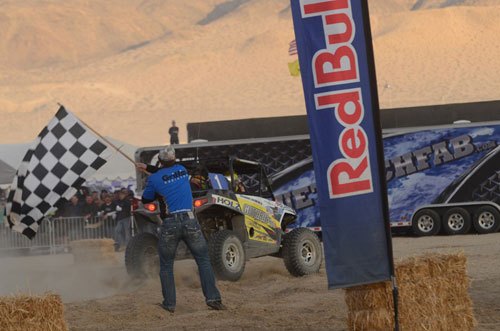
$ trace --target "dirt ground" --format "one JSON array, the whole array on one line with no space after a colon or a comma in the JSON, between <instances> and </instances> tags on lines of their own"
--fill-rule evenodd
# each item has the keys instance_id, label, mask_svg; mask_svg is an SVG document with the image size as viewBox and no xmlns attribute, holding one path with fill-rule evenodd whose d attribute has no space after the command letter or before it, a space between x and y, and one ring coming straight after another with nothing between
<instances>
[{"instance_id":1,"label":"dirt ground","mask_svg":"<svg viewBox=\"0 0 500 331\"><path fill-rule=\"evenodd\" d=\"M167 313L155 304L161 301L159 280L155 278L143 283L136 283L127 277L121 252L117 265L78 265L74 263L71 254L51 256L7 258L1 259L0 282L0 294L28 290L34 293L48 290L61 294L65 303L65 317L71 330L79 331L88 330L201 330L346 330L346 309L343 290L328 291L324 265L319 274L301 278L290 277L282 261L276 258L266 257L249 261L242 279L237 282L218 282L227 311L210 311L204 303L195 264L192 260L177 261L175 265L177 288L177 308L175 314ZM468 273L472 280L470 291L478 324L477 330L500 330L500 233L486 235L471 235L448 237L443 236L427 238L397 237L393 239L395 259L431 252L452 253L464 251L468 259Z\"/></svg>"}]
</instances>

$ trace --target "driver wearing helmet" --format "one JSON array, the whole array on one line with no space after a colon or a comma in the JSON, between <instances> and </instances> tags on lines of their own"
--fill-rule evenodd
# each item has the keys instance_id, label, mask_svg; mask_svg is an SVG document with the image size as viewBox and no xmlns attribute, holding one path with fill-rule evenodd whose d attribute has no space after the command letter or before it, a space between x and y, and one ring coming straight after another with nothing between
<instances>
[{"instance_id":1,"label":"driver wearing helmet","mask_svg":"<svg viewBox=\"0 0 500 331\"><path fill-rule=\"evenodd\" d=\"M237 193L245 193L246 191L246 189L242 181L236 172L233 172L233 177L234 183L233 188L234 186L234 192ZM223 175L227 178L228 182L231 182L231 176L229 172L227 172Z\"/></svg>"},{"instance_id":2,"label":"driver wearing helmet","mask_svg":"<svg viewBox=\"0 0 500 331\"><path fill-rule=\"evenodd\" d=\"M198 165L192 172L191 174L190 181L191 189L194 191L199 191L208 190L208 178L207 180L208 175L202 165Z\"/></svg>"}]
</instances>

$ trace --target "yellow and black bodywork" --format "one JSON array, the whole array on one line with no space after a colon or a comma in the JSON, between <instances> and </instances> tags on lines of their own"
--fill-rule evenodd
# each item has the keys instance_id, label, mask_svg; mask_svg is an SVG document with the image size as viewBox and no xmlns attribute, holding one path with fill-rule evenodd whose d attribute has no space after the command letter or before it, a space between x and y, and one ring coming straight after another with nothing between
<instances>
[{"instance_id":1,"label":"yellow and black bodywork","mask_svg":"<svg viewBox=\"0 0 500 331\"><path fill-rule=\"evenodd\" d=\"M209 235L210 231L215 231L222 227L233 231L237 233L245 248L246 252L248 258L277 253L280 248L282 238L285 232L286 226L294 221L297 213L292 209L279 202L256 196L237 194L228 191L222 192L210 193L203 197L198 199L204 203L195 209L196 214L205 233Z\"/></svg>"},{"instance_id":2,"label":"yellow and black bodywork","mask_svg":"<svg viewBox=\"0 0 500 331\"><path fill-rule=\"evenodd\" d=\"M193 207L207 242L209 256L216 275L221 280L237 281L244 271L246 261L252 258L269 255L282 257L286 267L291 274L298 277L319 271L322 259L322 252L320 240L315 233L305 228L296 228L285 234L287 227L295 221L297 214L293 209L280 202L275 201L271 186L263 166L257 162L230 157L226 161L208 159L202 163L184 164L191 171L192 179L197 179L197 175L204 177L206 186L193 189L195 183L191 181L193 194ZM138 230L138 234L129 241L125 256L127 271L130 275L158 274L151 266L157 266L158 228L162 221L162 214L155 209L155 213L149 213L143 208L134 213L135 222L143 224ZM175 258L190 258L190 252L181 241ZM197 161L190 158L190 162Z\"/></svg>"}]
</instances>

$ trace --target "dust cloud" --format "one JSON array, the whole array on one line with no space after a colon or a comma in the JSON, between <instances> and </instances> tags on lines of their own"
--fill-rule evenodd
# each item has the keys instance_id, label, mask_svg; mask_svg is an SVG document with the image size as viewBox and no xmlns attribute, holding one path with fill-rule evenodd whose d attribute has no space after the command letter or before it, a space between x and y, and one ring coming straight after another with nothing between
<instances>
[{"instance_id":1,"label":"dust cloud","mask_svg":"<svg viewBox=\"0 0 500 331\"><path fill-rule=\"evenodd\" d=\"M4 257L0 258L0 296L21 293L42 294L48 291L60 294L64 302L101 298L134 290L139 285L129 278L122 263L75 263L72 253L51 255ZM123 253L119 258L123 261Z\"/></svg>"}]
</instances>

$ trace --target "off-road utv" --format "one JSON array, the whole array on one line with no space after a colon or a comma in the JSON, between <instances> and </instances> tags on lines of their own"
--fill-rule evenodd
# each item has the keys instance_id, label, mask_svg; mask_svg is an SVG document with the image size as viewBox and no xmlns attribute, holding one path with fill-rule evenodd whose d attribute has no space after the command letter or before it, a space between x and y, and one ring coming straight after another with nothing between
<instances>
[{"instance_id":1,"label":"off-road utv","mask_svg":"<svg viewBox=\"0 0 500 331\"><path fill-rule=\"evenodd\" d=\"M246 261L252 258L269 255L283 258L286 267L293 276L301 276L317 272L322 262L322 250L320 242L315 233L305 228L298 228L286 233L287 226L295 221L296 215L294 210L275 200L264 168L260 163L236 158L229 158L224 160L213 160L180 162L188 169L193 180L192 184L195 212L208 243L210 258L217 277L222 280L237 281L243 274ZM141 277L158 274L159 266L157 251L158 237L158 228L167 212L160 202L153 205L146 205L135 210L134 216L137 232L131 239L126 249L125 256L126 267L129 274L135 277ZM190 252L181 240L177 253L176 259L189 258Z\"/></svg>"}]
</instances>

